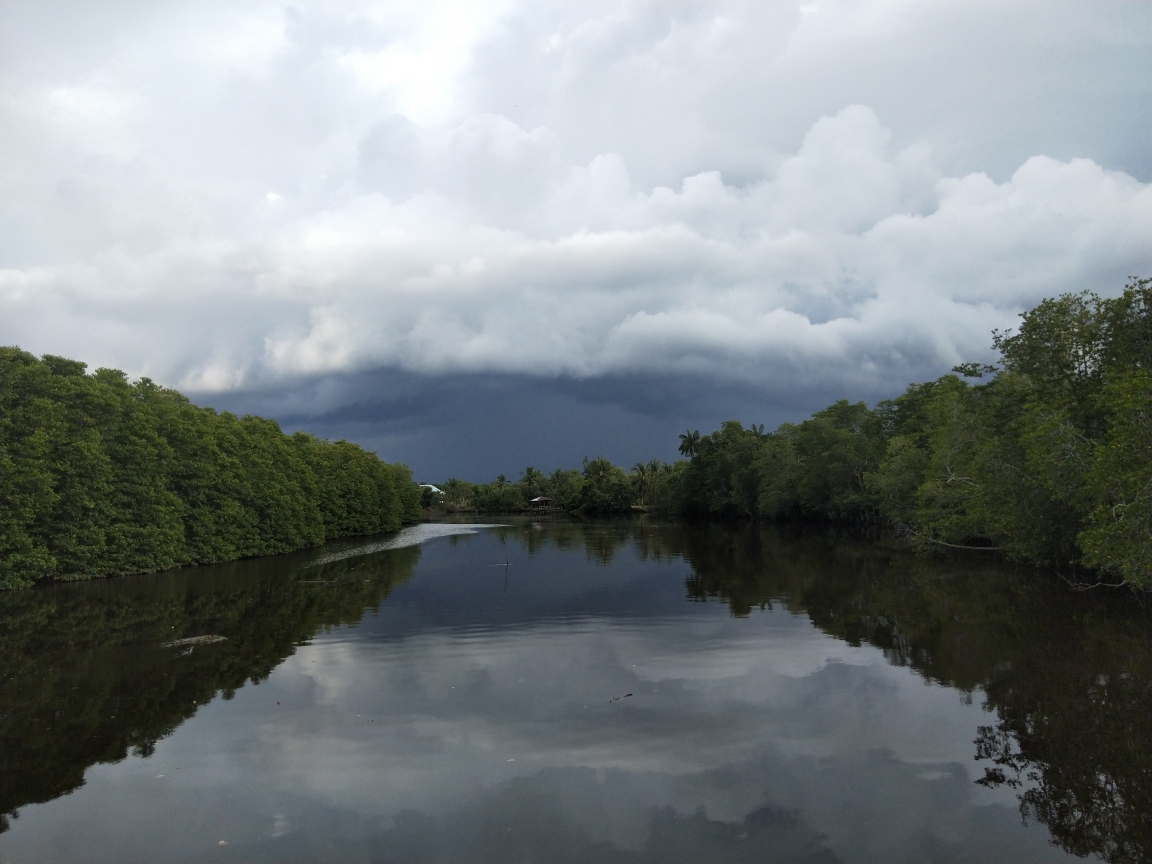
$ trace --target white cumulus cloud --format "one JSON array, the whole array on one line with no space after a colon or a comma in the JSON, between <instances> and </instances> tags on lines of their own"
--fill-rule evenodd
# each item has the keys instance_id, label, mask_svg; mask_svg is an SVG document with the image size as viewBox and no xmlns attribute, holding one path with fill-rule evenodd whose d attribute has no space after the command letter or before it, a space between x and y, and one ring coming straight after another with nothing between
<instances>
[{"instance_id":1,"label":"white cumulus cloud","mask_svg":"<svg viewBox=\"0 0 1152 864\"><path fill-rule=\"evenodd\" d=\"M768 389L825 386L875 388L987 355L989 334L1046 295L1089 288L1109 293L1152 268L1152 188L1137 153L1149 143L1147 128L1118 142L1085 131L1093 117L1125 131L1124 100L1147 99L1149 87L1122 74L1148 60L1152 39L1128 29L1149 17L1145 5L1069 5L1050 15L1034 7L898 4L820 4L536 5L469 9L345 5L167 6L138 18L111 7L93 35L74 6L5 7L0 282L4 343L105 363L200 392L259 387L322 374L390 367L425 373L499 372L574 377L673 372L760 383ZM1052 45L1068 45L1072 60L1045 58ZM984 92L990 62L1004 92ZM1121 72L1092 66L1109 51ZM985 57L987 40L1015 52ZM1102 116L1099 94L1115 98Z\"/></svg>"}]
</instances>

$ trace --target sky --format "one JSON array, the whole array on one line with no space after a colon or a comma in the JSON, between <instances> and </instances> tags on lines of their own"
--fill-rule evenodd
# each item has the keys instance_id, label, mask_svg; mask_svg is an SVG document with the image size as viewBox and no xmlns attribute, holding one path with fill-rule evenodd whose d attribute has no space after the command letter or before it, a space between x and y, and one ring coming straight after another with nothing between
<instances>
[{"instance_id":1,"label":"sky","mask_svg":"<svg viewBox=\"0 0 1152 864\"><path fill-rule=\"evenodd\" d=\"M1152 4L1099 2L653 3L58 3L0 3L0 343L62 355L180 388L198 404L274 417L285 427L353 441L413 467L422 483L572 466L601 454L620 464L676 456L677 433L733 419L775 427L843 398L873 403L967 361L992 361L990 330L1010 328L1040 299L1087 288L1114 297L1129 277L1152 275Z\"/></svg>"}]
</instances>

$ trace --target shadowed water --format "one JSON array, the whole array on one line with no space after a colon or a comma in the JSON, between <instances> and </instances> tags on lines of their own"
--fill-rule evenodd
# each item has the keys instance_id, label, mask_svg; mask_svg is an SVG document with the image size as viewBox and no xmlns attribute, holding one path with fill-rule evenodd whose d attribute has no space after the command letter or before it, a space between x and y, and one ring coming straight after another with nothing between
<instances>
[{"instance_id":1,"label":"shadowed water","mask_svg":"<svg viewBox=\"0 0 1152 864\"><path fill-rule=\"evenodd\" d=\"M620 522L418 526L397 536L334 544L306 553L122 579L51 586L0 596L0 801L8 830L0 836L0 863L52 861L679 862L1057 861L1081 854L1130 863L1152 858L1152 619L1136 597L1073 591L1059 581L980 559L919 559L894 546L821 529L794 532L769 526L685 526L638 519ZM209 634L224 641L161 646Z\"/></svg>"}]
</instances>

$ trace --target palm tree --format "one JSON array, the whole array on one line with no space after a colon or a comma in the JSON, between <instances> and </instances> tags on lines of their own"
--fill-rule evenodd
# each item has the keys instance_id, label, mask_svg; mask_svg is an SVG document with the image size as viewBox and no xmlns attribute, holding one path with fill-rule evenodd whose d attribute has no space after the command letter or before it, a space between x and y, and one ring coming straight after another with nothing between
<instances>
[{"instance_id":1,"label":"palm tree","mask_svg":"<svg viewBox=\"0 0 1152 864\"><path fill-rule=\"evenodd\" d=\"M590 460L585 457L582 472L585 478L591 481L598 490L603 490L607 484L611 482L615 471L618 471L606 457L600 457Z\"/></svg>"},{"instance_id":2,"label":"palm tree","mask_svg":"<svg viewBox=\"0 0 1152 864\"><path fill-rule=\"evenodd\" d=\"M649 498L653 498L657 495L662 480L662 476L666 474L670 466L657 459L653 459L648 464L647 468L648 472L647 485Z\"/></svg>"},{"instance_id":3,"label":"palm tree","mask_svg":"<svg viewBox=\"0 0 1152 864\"><path fill-rule=\"evenodd\" d=\"M698 430L689 430L685 433L679 435L680 441L679 452L683 455L692 458L699 450L701 438L700 434Z\"/></svg>"},{"instance_id":4,"label":"palm tree","mask_svg":"<svg viewBox=\"0 0 1152 864\"><path fill-rule=\"evenodd\" d=\"M641 507L645 504L645 499L648 492L652 476L649 470L649 466L638 462L633 466L632 473L632 484L636 489Z\"/></svg>"},{"instance_id":5,"label":"palm tree","mask_svg":"<svg viewBox=\"0 0 1152 864\"><path fill-rule=\"evenodd\" d=\"M443 490L445 493L445 504L454 509L461 509L465 508L470 504L471 492L469 484L454 477L448 480L444 485Z\"/></svg>"}]
</instances>

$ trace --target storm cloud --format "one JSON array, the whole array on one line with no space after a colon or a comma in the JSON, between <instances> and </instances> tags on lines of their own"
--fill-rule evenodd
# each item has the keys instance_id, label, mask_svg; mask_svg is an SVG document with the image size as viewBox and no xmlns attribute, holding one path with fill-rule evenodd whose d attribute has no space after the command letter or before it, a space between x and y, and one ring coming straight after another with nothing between
<instances>
[{"instance_id":1,"label":"storm cloud","mask_svg":"<svg viewBox=\"0 0 1152 864\"><path fill-rule=\"evenodd\" d=\"M4 342L144 374L220 407L272 411L286 423L381 445L431 471L450 469L430 454L430 435L457 442L494 404L464 396L428 409L429 394L503 388L507 412L520 417L541 399L567 404L589 434L555 418L527 433L556 442L542 458L573 461L594 429L627 428L616 451L630 457L682 422L715 423L747 405L749 421L794 419L833 397L877 399L966 360L990 360L989 334L1044 297L1085 288L1116 294L1127 277L1151 271L1152 17L1148 4L803 4L239 5L4 3L0 282ZM461 470L505 470L510 452L460 461ZM685 408L685 393L725 393Z\"/></svg>"}]
</instances>

